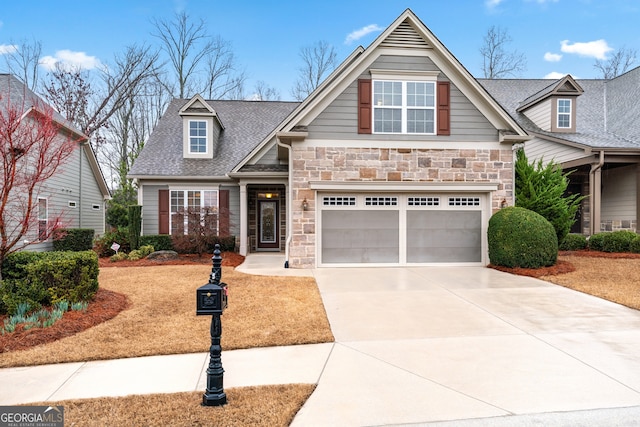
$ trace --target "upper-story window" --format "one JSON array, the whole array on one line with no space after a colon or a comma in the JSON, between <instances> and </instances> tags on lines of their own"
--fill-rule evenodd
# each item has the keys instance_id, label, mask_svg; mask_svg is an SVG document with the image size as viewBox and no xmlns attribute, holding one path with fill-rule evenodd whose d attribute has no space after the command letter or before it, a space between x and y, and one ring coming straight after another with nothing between
<instances>
[{"instance_id":1,"label":"upper-story window","mask_svg":"<svg viewBox=\"0 0 640 427\"><path fill-rule=\"evenodd\" d=\"M432 81L401 81L373 80L373 133L380 133L433 134L435 134L436 112L436 83Z\"/></svg>"},{"instance_id":2,"label":"upper-story window","mask_svg":"<svg viewBox=\"0 0 640 427\"><path fill-rule=\"evenodd\" d=\"M570 99L559 99L557 106L557 127L565 129L567 128L571 128L571 112L572 104Z\"/></svg>"},{"instance_id":3,"label":"upper-story window","mask_svg":"<svg viewBox=\"0 0 640 427\"><path fill-rule=\"evenodd\" d=\"M207 122L203 120L190 120L189 123L189 153L207 153Z\"/></svg>"}]
</instances>

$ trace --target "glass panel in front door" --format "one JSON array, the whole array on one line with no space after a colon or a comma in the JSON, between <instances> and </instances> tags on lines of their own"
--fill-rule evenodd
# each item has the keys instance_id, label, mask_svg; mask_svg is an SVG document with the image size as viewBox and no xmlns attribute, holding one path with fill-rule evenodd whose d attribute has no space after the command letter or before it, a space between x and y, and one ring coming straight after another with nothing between
<instances>
[{"instance_id":1,"label":"glass panel in front door","mask_svg":"<svg viewBox=\"0 0 640 427\"><path fill-rule=\"evenodd\" d=\"M260 243L276 243L276 207L277 203L274 201L261 201L260 206Z\"/></svg>"}]
</instances>

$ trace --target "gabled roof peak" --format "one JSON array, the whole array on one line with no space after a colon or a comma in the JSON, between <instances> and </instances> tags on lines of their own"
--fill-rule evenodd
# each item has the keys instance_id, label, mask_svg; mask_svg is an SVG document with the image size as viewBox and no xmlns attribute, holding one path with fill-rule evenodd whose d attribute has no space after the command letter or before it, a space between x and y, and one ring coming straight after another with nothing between
<instances>
[{"instance_id":1,"label":"gabled roof peak","mask_svg":"<svg viewBox=\"0 0 640 427\"><path fill-rule=\"evenodd\" d=\"M549 97L556 95L573 96L580 96L584 91L583 89L569 73L566 76L558 80L554 81L549 85L543 89L525 99L520 105L517 110L518 112L522 111L535 104Z\"/></svg>"},{"instance_id":2,"label":"gabled roof peak","mask_svg":"<svg viewBox=\"0 0 640 427\"><path fill-rule=\"evenodd\" d=\"M213 108L200 94L196 94L183 106L180 108L179 113L180 116L201 116L214 117L218 122L223 129L225 128L216 112Z\"/></svg>"}]
</instances>

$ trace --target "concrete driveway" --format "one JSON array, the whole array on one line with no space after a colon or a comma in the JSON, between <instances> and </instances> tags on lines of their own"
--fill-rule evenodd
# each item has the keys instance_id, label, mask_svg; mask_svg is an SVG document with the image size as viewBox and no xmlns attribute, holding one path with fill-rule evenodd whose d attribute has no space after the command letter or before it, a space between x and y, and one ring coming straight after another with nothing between
<instances>
[{"instance_id":1,"label":"concrete driveway","mask_svg":"<svg viewBox=\"0 0 640 427\"><path fill-rule=\"evenodd\" d=\"M418 268L366 268L318 269L314 272L336 341L319 378L317 389L295 418L292 426L371 426L456 421L455 425L597 425L599 418L607 426L617 417L625 425L640 425L640 320L640 312L607 301L531 278L516 276L481 267L422 267ZM469 424L460 424L466 419L477 419Z\"/></svg>"}]
</instances>

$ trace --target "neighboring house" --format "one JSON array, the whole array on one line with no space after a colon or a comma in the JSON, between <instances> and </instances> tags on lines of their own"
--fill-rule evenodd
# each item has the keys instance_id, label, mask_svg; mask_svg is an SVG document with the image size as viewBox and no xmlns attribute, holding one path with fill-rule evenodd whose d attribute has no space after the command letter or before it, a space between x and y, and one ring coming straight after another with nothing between
<instances>
[{"instance_id":1,"label":"neighboring house","mask_svg":"<svg viewBox=\"0 0 640 427\"><path fill-rule=\"evenodd\" d=\"M480 82L528 133L533 138L525 143L525 152L530 161L541 159L557 163L567 172L571 171L569 191L586 195L572 232L590 235L602 231L628 230L637 231L637 221L640 211L640 103L640 67L610 80L575 80L569 75L556 81L544 80L480 80Z\"/></svg>"},{"instance_id":2,"label":"neighboring house","mask_svg":"<svg viewBox=\"0 0 640 427\"><path fill-rule=\"evenodd\" d=\"M63 226L70 228L83 228L94 229L97 236L105 232L105 202L110 198L107 186L87 137L75 128L58 113L54 113L54 120L60 125L63 132L68 132L79 141L78 147L64 165L59 168L55 175L46 181L36 196L38 220L41 224L61 216ZM31 113L45 102L14 76L9 74L0 74L0 108L6 108L7 102L13 107L21 108ZM42 242L38 241L38 230L33 230L24 238L30 244L27 249L37 251L50 250L52 246L51 240Z\"/></svg>"},{"instance_id":3,"label":"neighboring house","mask_svg":"<svg viewBox=\"0 0 640 427\"><path fill-rule=\"evenodd\" d=\"M129 173L139 184L139 203L143 205L143 234L184 232L182 212L189 208L207 207L231 214L229 231L237 236L240 253L272 250L285 252L288 266L298 268L332 266L449 264L456 265L483 265L488 263L486 234L489 217L500 207L513 204L513 145L530 139L520 123L513 119L411 11L406 9L367 49L359 47L302 103L203 100L198 94L192 98L172 101Z\"/></svg>"}]
</instances>

